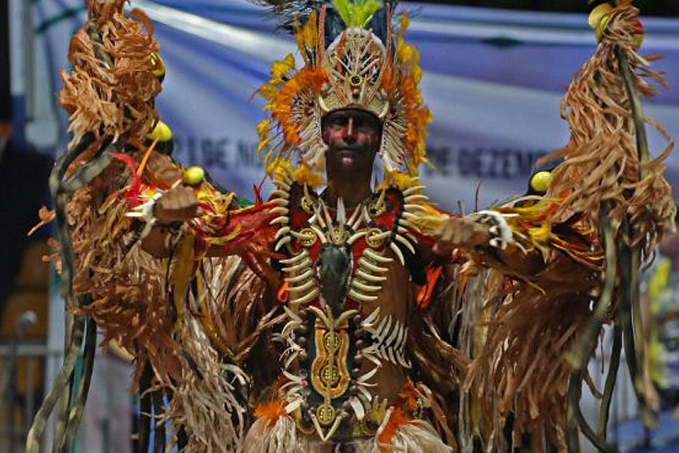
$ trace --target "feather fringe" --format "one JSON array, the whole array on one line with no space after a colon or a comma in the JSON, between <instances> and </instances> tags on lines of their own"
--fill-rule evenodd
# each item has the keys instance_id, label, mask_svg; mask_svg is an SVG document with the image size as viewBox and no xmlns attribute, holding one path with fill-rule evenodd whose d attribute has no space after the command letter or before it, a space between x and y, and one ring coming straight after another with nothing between
<instances>
[{"instance_id":1,"label":"feather fringe","mask_svg":"<svg viewBox=\"0 0 679 453\"><path fill-rule=\"evenodd\" d=\"M296 428L294 420L290 417L284 416L272 424L266 419L260 419L253 424L245 439L243 453L334 453L336 449L334 443L322 443L299 433ZM417 420L400 426L393 436L389 444L382 444L375 438L356 440L350 443L356 453L452 453L453 449L444 443L430 424L425 421Z\"/></svg>"}]
</instances>

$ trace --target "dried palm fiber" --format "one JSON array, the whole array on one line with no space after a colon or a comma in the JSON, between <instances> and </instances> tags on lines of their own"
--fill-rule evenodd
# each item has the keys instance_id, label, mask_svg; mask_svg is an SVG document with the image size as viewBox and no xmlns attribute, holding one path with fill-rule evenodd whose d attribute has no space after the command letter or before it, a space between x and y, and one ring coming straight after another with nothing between
<instances>
[{"instance_id":1,"label":"dried palm fiber","mask_svg":"<svg viewBox=\"0 0 679 453\"><path fill-rule=\"evenodd\" d=\"M211 453L232 453L240 450L245 422L246 406L240 394L247 383L247 376L239 367L224 362L220 353L211 344L200 322L195 319L187 321L177 334L182 345L182 367L179 375L173 377L173 381L159 383L161 389L168 389L171 396L166 411L156 422L163 423L169 421L176 427L183 427L188 436L186 442L181 451L188 453L206 452ZM179 439L179 430L174 428L168 449L176 446Z\"/></svg>"},{"instance_id":2,"label":"dried palm fiber","mask_svg":"<svg viewBox=\"0 0 679 453\"><path fill-rule=\"evenodd\" d=\"M118 191L129 179L120 164L115 163L90 185L74 194L69 207L76 260L74 290L76 294L91 294L92 301L88 306L78 309L77 313L93 317L104 332L105 340L115 340L123 347L136 353L140 367L148 358L166 382L168 374L177 374L177 364L171 358L178 350L178 343L171 338L176 317L168 300L168 289L165 281L182 258L177 256L169 263L154 259L140 249L140 242L133 242L137 226L125 215L128 209ZM202 282L200 300L194 303L190 310L199 314L210 339L219 350L230 349L236 353L236 362L240 363L248 353L260 332L272 326L273 312L267 314L271 303L265 303L266 283L259 278L237 258L221 259L204 258L198 270ZM238 294L239 303L235 308L228 304L227 292L235 290ZM138 161L143 153L132 154Z\"/></svg>"},{"instance_id":3,"label":"dried palm fiber","mask_svg":"<svg viewBox=\"0 0 679 453\"><path fill-rule=\"evenodd\" d=\"M127 208L116 196L104 197L108 191L103 186L120 187L123 171L114 165L91 186L77 193L70 206L79 208L73 234L77 257L75 289L92 295L93 303L78 310L78 314L85 314L94 318L102 328L106 340L114 339L135 354L138 378L147 360L153 370L153 390L168 391L170 404L159 421L171 420L173 426L184 428L190 435L183 451L226 451L231 444L240 444L245 400L237 394L230 380L236 378L244 384L245 380L239 367L225 362L224 350L233 351L232 359L238 363L245 361L260 335L280 321L266 297L266 285L238 258L219 259L204 258L190 279L198 278L198 286L186 294L186 313L181 317L170 305L166 278L172 281L180 264L191 269L193 257L178 255L168 262L153 259L136 244L129 251L127 246L133 234L129 219L124 216ZM215 429L203 430L209 420L214 420ZM178 432L176 428L172 434L173 443L177 441ZM240 423L234 426L232 414L236 414ZM101 199L94 199L91 193L97 193Z\"/></svg>"},{"instance_id":4,"label":"dried palm fiber","mask_svg":"<svg viewBox=\"0 0 679 453\"><path fill-rule=\"evenodd\" d=\"M511 417L512 440L517 446L523 434L530 434L533 451L541 452L547 442L565 450L564 438L568 390L571 369L563 357L577 339L581 327L591 316L590 303L599 291L601 280L601 249L589 225L577 216L563 224L549 225L549 215L559 204L555 202L544 200L531 207L521 206L504 206L496 209L508 215L523 213L519 225L507 216L514 231L515 247L526 255L526 266L518 266L514 263L505 264L494 253L481 251L470 256L477 267L494 269L467 278L462 314L463 324L459 342L461 349L473 359L464 384L460 418L467 421L460 426L460 436L481 438L487 451L507 451L504 433L506 424ZM468 441L461 451L471 451L472 446ZM475 266L467 266L472 272Z\"/></svg>"},{"instance_id":5,"label":"dried palm fiber","mask_svg":"<svg viewBox=\"0 0 679 453\"><path fill-rule=\"evenodd\" d=\"M91 315L104 329L108 339L115 339L126 349L135 350L135 343L152 356L162 355L159 351L175 349L166 338L168 313L164 307L163 269L135 246L126 254L125 239L129 239L130 223L124 216L126 205L118 202L113 193L129 184L129 177L121 164L114 164L107 167L94 182L73 194L67 207L74 251L77 257L73 285L75 294L90 294L93 301L78 314ZM91 1L88 5L88 22L74 35L69 48L69 60L74 66L70 73L62 72L64 86L59 95L59 102L70 114L69 130L73 135L72 144L80 142L87 134L96 138L70 167L71 172L84 167L87 160L107 142L114 142L122 136L141 142L157 117L152 101L161 89L150 67L151 53L159 49L152 37L153 30L147 18L137 10L128 18L122 12L124 1L114 1ZM149 339L138 345L140 338Z\"/></svg>"},{"instance_id":6,"label":"dried palm fiber","mask_svg":"<svg viewBox=\"0 0 679 453\"><path fill-rule=\"evenodd\" d=\"M242 429L250 424L251 420L245 418L244 406L258 395L249 395L247 389L241 387L237 396L229 385L215 383L209 387L186 374L187 369L227 370L230 375L245 383L245 375L239 369L247 370L248 389L259 389L267 387L273 382L274 376L270 373L277 367L262 367L261 363L276 363L280 353L271 343L272 329L286 318L274 303L268 282L258 276L248 260L237 257L223 258L202 258L194 276L197 284L188 294L187 311L177 335L183 348L182 355L190 354L193 360L184 364L182 376L169 386L174 396L168 415L175 425L183 424L189 434L203 426L200 409L204 409L203 414L211 414L207 401L226 401L229 406L227 412L237 411L239 423L232 430L239 435L230 437L233 443L224 443L226 433L219 434L216 438L222 438L223 448L234 445L240 448ZM206 448L218 448L211 437L193 435L186 446L187 450ZM177 265L183 258L177 254L173 260ZM191 343L196 345L195 353L189 352ZM176 405L174 399L178 394L180 399ZM191 340L201 336L199 341Z\"/></svg>"},{"instance_id":7,"label":"dried palm fiber","mask_svg":"<svg viewBox=\"0 0 679 453\"><path fill-rule=\"evenodd\" d=\"M70 72L62 71L61 75L64 85L58 96L60 105L69 113L69 132L73 135L71 145L78 143L88 134L94 135L94 141L82 156L81 161L89 158L102 144L107 137L114 142L121 136L126 134L129 140L141 143L157 120L157 114L154 107L155 96L160 92L160 83L153 73L150 62L152 53L158 51L159 45L153 38L153 28L147 17L140 10L133 10L128 17L123 12L124 0L93 0L88 3L88 21L72 38L69 48L69 60L74 66Z\"/></svg>"},{"instance_id":8,"label":"dried palm fiber","mask_svg":"<svg viewBox=\"0 0 679 453\"><path fill-rule=\"evenodd\" d=\"M119 201L114 192L124 185L124 170L120 164L113 164L92 184L76 192L69 203L69 222L72 226L72 238L76 259L74 270L73 290L76 295L90 295L91 303L75 310L75 314L93 317L102 330L105 344L112 340L135 355L137 366L136 377L141 374L140 366L147 360L151 362L156 372L167 379L180 371L177 359L178 343L172 339L173 316L166 289L164 264L141 250L138 242L128 251L127 245L133 235L131 221L125 217L127 205Z\"/></svg>"},{"instance_id":9,"label":"dried palm fiber","mask_svg":"<svg viewBox=\"0 0 679 453\"><path fill-rule=\"evenodd\" d=\"M267 388L276 380L275 367L262 367L260 363L277 363L280 353L271 341L274 328L286 318L274 300L270 286L255 273L240 257L218 258L204 261L202 271L205 278L205 290L212 302L212 310L215 325L223 342L228 346L233 353L232 362L246 368L253 381L252 388Z\"/></svg>"},{"instance_id":10,"label":"dried palm fiber","mask_svg":"<svg viewBox=\"0 0 679 453\"><path fill-rule=\"evenodd\" d=\"M150 123L141 128L149 128L153 120L152 96L137 104L132 99L116 98L115 92L128 88L133 92L134 79L141 79L133 72L138 69L153 78L148 52L134 50L134 41L128 43L131 50L119 54L109 39L127 25L133 30L134 26L112 13L111 7L119 11L123 2L90 2L90 18L99 14L99 24L89 21L86 26L87 32L81 30L71 43L70 56L74 69L71 74L63 74L64 86L60 100L71 116L74 138L68 150L58 160L48 182L54 201L58 236L62 245L60 253L64 258L62 265L62 293L69 307L78 307L92 302L89 293L78 298L73 290L73 279L75 255L67 210L70 195L91 181L108 166L111 158L108 151L120 149L128 138L146 135L146 130L138 131L145 120ZM55 432L55 450L60 453L69 449L76 432L86 398L86 391L79 391L75 400L71 394L71 385L87 390L94 354L85 354L84 373L76 381L73 368L81 346L90 352L94 338L91 334L83 337L85 326L90 330L96 329L94 321L68 315L66 321L67 326L65 341L67 349L63 365L37 413L27 439L27 452L32 453L37 451L48 418L56 404L60 401ZM119 119L125 116L118 113L116 121L115 101L122 112L126 108L131 118L137 117L137 121L126 125ZM157 81L152 80L146 91L156 93L159 87ZM116 80L103 71L102 67L115 68ZM96 119L100 115L105 118L104 124ZM150 40L142 36L143 41L148 45ZM135 65L129 64L142 57Z\"/></svg>"},{"instance_id":11,"label":"dried palm fiber","mask_svg":"<svg viewBox=\"0 0 679 453\"><path fill-rule=\"evenodd\" d=\"M593 58L589 60L576 76L562 104L562 116L570 123L571 139L567 147L554 153L549 159L563 157L564 161L555 172L547 195L564 197L567 208L557 212L557 216L576 212L585 214L607 239L605 243L607 259L605 285L590 320L581 330L581 338L567 358L574 369L570 392L572 414L568 436L569 447L574 448L577 441L577 424L590 439L609 449L604 443L614 377L610 370L599 416L599 438L579 414L579 379L596 342L596 336L604 322L611 321L601 315L606 311L616 313L614 357L618 356L620 344L624 344L628 366L639 405L640 416L645 425L651 427L655 418L652 411L653 392L650 384L644 377L645 351L636 344L644 337L639 296L639 267L644 258L651 256L659 235L667 228L673 231L676 208L669 185L662 176L664 160L674 145L663 128L641 112L638 95L653 95L657 89L651 82L664 86L665 82L660 74L651 70L649 62L637 54L639 32L638 11L625 0L609 11L607 22L603 22L600 44ZM669 141L667 148L654 159L649 156L644 123L650 124ZM611 371L617 367L617 359L611 363Z\"/></svg>"},{"instance_id":12,"label":"dried palm fiber","mask_svg":"<svg viewBox=\"0 0 679 453\"><path fill-rule=\"evenodd\" d=\"M273 422L266 418L259 418L252 426L245 437L243 453L324 453L329 450L329 445L314 441L308 436L302 435L297 429L295 420L285 414Z\"/></svg>"},{"instance_id":13,"label":"dried palm fiber","mask_svg":"<svg viewBox=\"0 0 679 453\"><path fill-rule=\"evenodd\" d=\"M488 269L478 270L468 265L461 274L459 291L463 299L458 312L459 332L455 341L458 347L471 361L482 352L486 339L488 320L492 319L506 294L504 283L504 275L500 272ZM457 409L457 434L461 453L473 453L475 439L484 439L488 451L506 451L506 443L502 431L502 420L495 416L480 417L480 403L476 392L467 387L464 382L458 386L459 403ZM488 414L497 414L497 401L492 401ZM469 380L470 371L468 367L465 381Z\"/></svg>"},{"instance_id":14,"label":"dried palm fiber","mask_svg":"<svg viewBox=\"0 0 679 453\"><path fill-rule=\"evenodd\" d=\"M453 449L442 442L440 437L432 427L427 422L416 420L409 423L402 425L398 428L389 445L385 445L374 442L372 445L368 444L362 451L365 453L387 453L394 452L417 453L452 453Z\"/></svg>"},{"instance_id":15,"label":"dried palm fiber","mask_svg":"<svg viewBox=\"0 0 679 453\"><path fill-rule=\"evenodd\" d=\"M158 418L158 422L171 421L173 427L182 427L190 434L182 452L204 451L225 452L241 442L245 401L236 387L246 383L245 376L238 366L229 364L219 350L220 343L231 349L241 361L245 359L258 335L280 320L252 308L262 301L264 285L239 259L206 259L202 269L204 288L196 294L188 293L189 314L177 326L164 281L165 273L159 261L152 259L136 245L125 255L116 249L125 249L126 241L116 236L107 248L99 246L83 256L83 260L102 261L103 267L90 268L93 272L84 286L94 295L100 290L106 295L79 311L96 319L103 330L106 339L113 338L133 352L139 369L148 360L154 372L152 389L169 393L169 405ZM229 286L234 286L244 299L249 298L249 304L241 303L236 314L230 312L225 297ZM235 326L247 317L250 325L258 319L258 330L244 338L239 337ZM172 446L178 441L179 430L175 428L171 434ZM99 231L91 229L89 238L100 239ZM209 332L208 324L218 330L217 339ZM79 225L86 229L91 225L80 218ZM107 220L93 223L107 226ZM237 281L247 275L247 282ZM209 324L205 322L209 317L213 322Z\"/></svg>"},{"instance_id":16,"label":"dried palm fiber","mask_svg":"<svg viewBox=\"0 0 679 453\"><path fill-rule=\"evenodd\" d=\"M244 360L261 332L276 322L274 316L251 306L261 307L263 282L250 273L249 291L243 291L251 304L242 303L235 308L244 312L237 315L256 326L255 333L246 338L235 336L229 343L224 325L236 325L228 305L216 299L226 294L228 279L203 275L203 271L239 267L241 262L198 265L199 255L180 256L166 262L156 261L140 249L139 232L143 225L125 216L129 208L125 195L136 182L120 163L111 163L110 150L120 151L126 142L141 143L157 118L152 102L160 87L151 69L151 55L158 47L151 37L153 30L143 14L133 11L134 21L121 14L122 2L94 2L89 5L90 20L78 33L71 42L70 57L75 69L69 74L63 73L64 86L59 100L71 116L72 148L61 166L57 205L68 211L61 224L68 226L61 240L67 249L65 269L73 272L73 294L86 297L89 303L70 307L80 320L84 315L96 321L104 332L105 342L115 340L135 355L137 381L142 378L142 391L149 392L158 422L156 426L156 445L162 446L165 438L163 420L173 420L173 444L179 440L181 430L192 433L183 447L189 451L228 451L228 446L239 443L244 410L232 381L244 382L238 366L225 363L223 351L235 351L240 361ZM129 164L138 169L145 153L128 149ZM181 287L174 308L169 302L170 291ZM141 174L142 181L159 176L146 168ZM202 431L207 422L215 420L218 428ZM170 406L163 409L162 394L168 395ZM198 282L193 291L186 291L193 282ZM188 310L185 314L178 311L180 307Z\"/></svg>"},{"instance_id":17,"label":"dried palm fiber","mask_svg":"<svg viewBox=\"0 0 679 453\"><path fill-rule=\"evenodd\" d=\"M153 260L134 242L137 226L125 216L128 207L118 192L130 184L131 179L120 164L113 163L92 183L74 193L68 205L70 232L75 257L73 286L75 295L87 295L91 300L90 304L75 309L76 315L86 315L96 320L104 332L106 342L113 339L135 354L138 379L146 362L154 371L154 387L175 389L178 397L165 417L176 419L175 426L182 426L182 422L196 422L198 409L183 408L182 378L187 371L186 345L196 344L184 332L194 321L189 321L176 330L176 315L168 301L165 277L176 265ZM70 166L70 174L87 166L91 157L100 154L105 144L123 138L140 144L156 120L153 100L161 88L151 69L151 54L159 48L151 37L153 30L143 14L133 11L130 19L121 13L123 1L89 3L89 21L72 39L69 56L74 68L70 74L63 73L64 87L59 98L62 105L71 115L70 131L74 134L72 143L88 143L87 149ZM211 401L227 401L230 389L223 382L218 386L207 381L198 385ZM203 364L207 368L226 367L214 359ZM197 400L194 405L203 409L202 419L209 419L210 408L202 407ZM137 165L141 159L141 152L133 156ZM205 351L199 359L207 360ZM186 413L194 414L187 420Z\"/></svg>"},{"instance_id":18,"label":"dried palm fiber","mask_svg":"<svg viewBox=\"0 0 679 453\"><path fill-rule=\"evenodd\" d=\"M457 334L450 327L456 325L461 307L460 276L457 266L445 266L434 288L434 298L427 311L413 310L409 317L408 327L410 335L409 346L409 358L412 364L412 370L417 370L414 379L423 382L423 390L430 400L433 426L442 438L457 451L457 437L455 433L455 427L458 420L457 407L454 397L464 380L469 362L468 356L455 347ZM435 393L427 389L436 389Z\"/></svg>"},{"instance_id":19,"label":"dried palm fiber","mask_svg":"<svg viewBox=\"0 0 679 453\"><path fill-rule=\"evenodd\" d=\"M644 179L639 178L640 163L630 99L626 90L616 49L625 54L640 95L654 95L658 89L652 82L665 87L666 83L660 73L650 69L651 58L645 59L638 55L635 34L639 32L638 10L625 1L610 11L609 20L596 51L575 76L561 104L561 115L568 122L571 132L569 143L542 160L539 165L562 158L563 162L554 170L547 197L564 197L562 205L555 215L555 221L563 221L575 213L584 213L594 225L599 226L599 210L602 202L608 207L612 231L616 237L625 215L629 216L631 230L635 236L622 239L634 245L640 242L646 257L653 251L657 234L666 228L673 229L675 209L671 188L663 176L664 161L674 145L661 126L648 117L642 118L667 138L669 144L657 157L643 164Z\"/></svg>"},{"instance_id":20,"label":"dried palm fiber","mask_svg":"<svg viewBox=\"0 0 679 453\"><path fill-rule=\"evenodd\" d=\"M180 318L169 302L167 279L171 279L179 263L186 260L187 256L177 256L168 262L154 259L141 249L139 242L128 248L134 233L133 222L126 216L127 204L120 202L120 191L113 188L125 187L126 172L115 162L93 183L75 193L69 205L70 220L75 253L74 291L77 295L88 294L93 302L73 310L79 315L86 315L96 320L104 333L105 343L113 339L134 354L137 380L141 377L144 366L148 362L153 371L151 386L141 391L168 392L170 404L159 417L159 423L171 419L173 427L183 427L190 435L183 451L207 451L226 452L229 445L241 443L241 431L246 424L243 416L246 399L236 392L232 378L246 383L238 365L228 364L221 349L233 350L233 360L245 361L259 337L279 321L266 297L266 285L239 258L219 259L204 258L196 273L200 287L186 294L187 314ZM201 428L213 419L216 427L207 431ZM177 442L179 430L171 432L173 444ZM232 414L236 414L240 423L234 424ZM134 153L137 158L143 153Z\"/></svg>"},{"instance_id":21,"label":"dried palm fiber","mask_svg":"<svg viewBox=\"0 0 679 453\"><path fill-rule=\"evenodd\" d=\"M62 277L62 293L69 307L74 308L89 304L91 300L91 294L78 295L73 290L73 277L75 270L75 253L68 215L69 196L97 177L110 163L109 151L119 151L129 137L134 135L132 130L107 130L96 120L97 110L86 112L90 102L101 101L100 96L109 101L108 108L115 99L113 92L124 84L130 85L125 76L130 70L130 59L120 58L122 64L118 64L119 81L100 73L95 75L97 68L116 66L109 53L106 39L111 36L110 29L104 30L103 35L93 22L87 22L87 33L82 32L73 40L70 54L74 69L72 78L64 74L63 104L71 115L74 137L68 150L58 159L49 181L50 188L54 201L58 236L62 245L60 253L64 259L61 267ZM67 351L64 361L51 388L37 412L27 438L27 451L33 453L37 451L47 420L55 405L59 404L55 434L55 451L61 453L69 450L75 437L86 399L94 356L93 352L95 337L91 333L97 328L93 320L67 315L65 342ZM92 15L99 13L104 22L110 19L112 3L99 8L93 2L89 11ZM82 345L85 350L83 366L85 371L77 380L74 374L75 361ZM138 62L139 67L145 67L147 73L151 73L149 59L145 59L145 64ZM74 86L73 82L87 85L81 94ZM124 110L126 103L134 107L135 103L123 100L119 107ZM79 391L74 399L71 394L71 384ZM128 108L132 116L141 112ZM93 75L92 79L88 76L87 65ZM87 336L82 337L86 327L88 331ZM147 105L145 110L153 110L152 106ZM122 2L114 6L120 10ZM114 113L110 108L106 112Z\"/></svg>"},{"instance_id":22,"label":"dried palm fiber","mask_svg":"<svg viewBox=\"0 0 679 453\"><path fill-rule=\"evenodd\" d=\"M571 369L562 357L570 350L580 328L589 319L591 294L598 284L597 273L563 255L558 255L535 277L527 281L516 280L502 282L507 296L488 301L494 305L492 317L485 326L485 339L479 355L475 357L470 368L466 386L478 403L479 432L484 439L492 439L503 434L497 431L511 414L514 418L513 427L513 441L517 443L525 432L531 435L533 451L541 452L546 438L565 452L565 442L554 433L565 431L568 386ZM485 420L489 416L497 419Z\"/></svg>"}]
</instances>

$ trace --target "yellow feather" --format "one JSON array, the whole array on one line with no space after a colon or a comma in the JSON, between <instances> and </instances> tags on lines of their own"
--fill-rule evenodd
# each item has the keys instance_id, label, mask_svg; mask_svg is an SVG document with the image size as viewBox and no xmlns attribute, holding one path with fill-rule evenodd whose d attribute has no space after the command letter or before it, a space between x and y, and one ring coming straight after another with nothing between
<instances>
[{"instance_id":1,"label":"yellow feather","mask_svg":"<svg viewBox=\"0 0 679 453\"><path fill-rule=\"evenodd\" d=\"M183 323L186 317L185 300L190 283L194 273L195 250L194 249L194 236L189 234L184 234L181 238L176 248L174 255L172 271L170 278L170 285L173 295L173 301L177 318L173 329L173 333L177 332Z\"/></svg>"}]
</instances>

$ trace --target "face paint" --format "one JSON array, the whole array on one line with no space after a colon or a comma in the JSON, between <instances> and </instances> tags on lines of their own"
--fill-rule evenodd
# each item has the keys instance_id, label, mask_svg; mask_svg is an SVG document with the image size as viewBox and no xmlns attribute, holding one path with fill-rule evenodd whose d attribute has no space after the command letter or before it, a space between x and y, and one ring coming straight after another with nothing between
<instances>
[{"instance_id":1,"label":"face paint","mask_svg":"<svg viewBox=\"0 0 679 453\"><path fill-rule=\"evenodd\" d=\"M373 115L365 111L348 109L330 113L323 121L322 128L322 136L324 141L328 146L326 157L328 167L343 172L360 172L372 169L373 162L381 140L381 125L378 119Z\"/></svg>"}]
</instances>

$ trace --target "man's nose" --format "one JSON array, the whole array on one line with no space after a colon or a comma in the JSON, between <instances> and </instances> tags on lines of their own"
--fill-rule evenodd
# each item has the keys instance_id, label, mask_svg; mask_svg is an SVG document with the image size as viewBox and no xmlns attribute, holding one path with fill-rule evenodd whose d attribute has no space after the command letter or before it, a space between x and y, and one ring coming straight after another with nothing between
<instances>
[{"instance_id":1,"label":"man's nose","mask_svg":"<svg viewBox=\"0 0 679 453\"><path fill-rule=\"evenodd\" d=\"M343 140L344 138L345 143L348 142L352 143L356 141L357 137L356 136L356 129L355 127L353 118L349 118L347 122L347 124L344 131L344 135Z\"/></svg>"}]
</instances>

